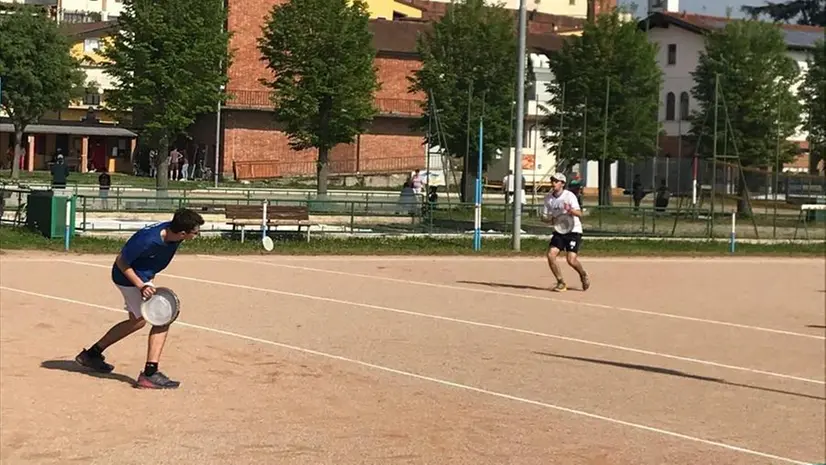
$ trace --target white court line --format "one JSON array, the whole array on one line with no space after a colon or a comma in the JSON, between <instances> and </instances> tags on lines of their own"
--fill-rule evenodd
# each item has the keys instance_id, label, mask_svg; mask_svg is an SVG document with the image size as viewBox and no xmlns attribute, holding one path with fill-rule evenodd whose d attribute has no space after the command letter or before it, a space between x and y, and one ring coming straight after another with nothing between
<instances>
[{"instance_id":1,"label":"white court line","mask_svg":"<svg viewBox=\"0 0 826 465\"><path fill-rule=\"evenodd\" d=\"M538 300L585 306L606 310L613 310L696 322L708 324L720 325L758 331L822 340L826 340L826 336L820 336L762 327L708 319L615 306L581 301L568 300L541 296L467 287L442 284L355 273L270 262L257 260L222 257L206 257L210 260L223 261L232 261L242 263L253 263L261 265L316 272L363 278L380 280L405 284L489 294Z\"/></svg>"},{"instance_id":2,"label":"white court line","mask_svg":"<svg viewBox=\"0 0 826 465\"><path fill-rule=\"evenodd\" d=\"M566 341L646 355L738 371L822 385L826 385L826 381L818 380L730 365L709 361L622 346L581 339L480 322L387 307L324 297L230 283L164 273L165 277L185 280L200 283L241 289L328 302L336 304L347 305L420 317L480 327ZM64 262L87 266L109 268L100 265L75 261L64 260Z\"/></svg>"},{"instance_id":3,"label":"white court line","mask_svg":"<svg viewBox=\"0 0 826 465\"><path fill-rule=\"evenodd\" d=\"M266 258L279 261L295 262L308 261L337 262L483 262L500 263L504 261L517 262L529 262L544 261L544 257L540 255L534 257L516 256L444 256L440 255L426 256L389 255L371 256L347 255L280 255L274 253L266 255L257 254L243 255L236 255L232 257L257 258ZM765 264L768 259L773 264L822 264L825 259L806 257L795 258L753 257L699 257L695 258L675 257L590 257L586 259L590 263L632 263L649 264L653 263L696 264ZM0 263L50 262L56 259L62 259L73 254L56 254L50 258L19 257L15 256L5 257L0 255ZM181 253L176 256L176 261L191 261L197 259L223 257L223 255L210 255ZM86 255L77 258L93 261L110 262L114 261L114 255L107 254L103 256Z\"/></svg>"},{"instance_id":4,"label":"white court line","mask_svg":"<svg viewBox=\"0 0 826 465\"><path fill-rule=\"evenodd\" d=\"M671 431L578 410L520 397L441 379L400 370L355 359L282 343L218 329L188 323L178 320L173 324L204 331L282 348L331 359L437 384L546 408L611 423L712 446L746 454L752 455L797 465L808 465L809 463L714 441L691 436ZM1 289L32 296L116 312L123 314L123 309L114 308L96 304L8 287L0 285Z\"/></svg>"},{"instance_id":5,"label":"white court line","mask_svg":"<svg viewBox=\"0 0 826 465\"><path fill-rule=\"evenodd\" d=\"M477 256L455 255L332 255L280 255L274 252L269 254L255 255L235 255L235 257L262 257L286 261L332 261L355 262L482 262L500 263L504 261L521 262L545 262L544 254L538 254L534 256ZM653 256L642 256L624 257L589 257L585 260L589 263L641 263L648 264L652 263L705 264L765 264L768 259L773 264L805 264L824 263L824 258L814 258L807 256L797 258L769 257L667 257ZM197 254L201 257L212 257L211 255Z\"/></svg>"}]
</instances>

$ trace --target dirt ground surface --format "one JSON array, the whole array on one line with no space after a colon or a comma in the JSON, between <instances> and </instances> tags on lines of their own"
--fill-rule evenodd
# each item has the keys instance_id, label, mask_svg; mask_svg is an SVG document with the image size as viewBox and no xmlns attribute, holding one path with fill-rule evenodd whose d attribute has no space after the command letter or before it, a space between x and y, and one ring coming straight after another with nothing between
<instances>
[{"instance_id":1,"label":"dirt ground surface","mask_svg":"<svg viewBox=\"0 0 826 465\"><path fill-rule=\"evenodd\" d=\"M73 357L125 316L122 298L109 279L112 257L12 252L0 255L0 463L5 464L387 464L742 465L826 462L826 261L814 259L582 259L592 278L592 289L581 293L577 276L567 267L569 293L551 293L551 275L542 259L347 257L233 257L179 256L154 282L174 289L182 301L182 315L173 326L159 368L182 385L175 391L143 391L132 387L146 357L146 328L105 351L115 369L111 375L92 375L75 364Z\"/></svg>"}]
</instances>

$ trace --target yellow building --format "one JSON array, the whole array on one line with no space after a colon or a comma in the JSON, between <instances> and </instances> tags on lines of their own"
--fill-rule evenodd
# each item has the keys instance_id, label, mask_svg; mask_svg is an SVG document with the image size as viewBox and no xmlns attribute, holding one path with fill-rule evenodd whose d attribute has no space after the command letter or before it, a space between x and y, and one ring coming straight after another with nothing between
<instances>
[{"instance_id":1,"label":"yellow building","mask_svg":"<svg viewBox=\"0 0 826 465\"><path fill-rule=\"evenodd\" d=\"M106 170L112 172L132 172L132 155L136 147L137 134L118 125L115 117L104 109L106 91L113 87L110 79L99 65L103 58L96 52L116 29L116 22L97 22L93 23L76 23L63 26L63 30L73 43L71 54L82 61L82 68L86 75L87 92L82 98L72 102L66 108L56 112L47 112L38 122L27 127L22 143L26 152L21 161L21 168L28 171L48 169L59 154L71 170L81 172ZM10 121L0 120L0 151L15 144L14 131Z\"/></svg>"},{"instance_id":2,"label":"yellow building","mask_svg":"<svg viewBox=\"0 0 826 465\"><path fill-rule=\"evenodd\" d=\"M371 19L383 18L389 20L396 19L400 17L414 18L418 19L422 17L422 11L419 9L400 2L395 0L366 0L369 9Z\"/></svg>"}]
</instances>

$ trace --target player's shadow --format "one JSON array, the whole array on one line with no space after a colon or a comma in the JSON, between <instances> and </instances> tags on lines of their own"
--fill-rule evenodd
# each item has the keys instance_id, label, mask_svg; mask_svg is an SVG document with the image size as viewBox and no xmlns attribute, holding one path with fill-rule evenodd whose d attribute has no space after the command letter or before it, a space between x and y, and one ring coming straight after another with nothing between
<instances>
[{"instance_id":1,"label":"player's shadow","mask_svg":"<svg viewBox=\"0 0 826 465\"><path fill-rule=\"evenodd\" d=\"M532 290L549 291L551 286L542 287L529 285L502 283L489 282L475 281L460 280L456 283L472 284L479 285L483 285L491 287L502 288L506 288L526 290Z\"/></svg>"},{"instance_id":2,"label":"player's shadow","mask_svg":"<svg viewBox=\"0 0 826 465\"><path fill-rule=\"evenodd\" d=\"M824 329L826 329L826 325L806 325L807 328Z\"/></svg>"},{"instance_id":3,"label":"player's shadow","mask_svg":"<svg viewBox=\"0 0 826 465\"><path fill-rule=\"evenodd\" d=\"M605 365L648 372L680 377L730 386L758 390L818 400L826 400L826 397L799 393L789 391L756 386L731 382L718 378L714 378L696 375L674 370L658 367L595 359L573 356L569 356L537 351L533 352L539 355L564 359Z\"/></svg>"},{"instance_id":4,"label":"player's shadow","mask_svg":"<svg viewBox=\"0 0 826 465\"><path fill-rule=\"evenodd\" d=\"M89 370L79 365L74 360L48 360L41 363L41 368L77 373L98 378L110 379L133 385L135 384L135 380L126 375L115 373L100 373Z\"/></svg>"}]
</instances>

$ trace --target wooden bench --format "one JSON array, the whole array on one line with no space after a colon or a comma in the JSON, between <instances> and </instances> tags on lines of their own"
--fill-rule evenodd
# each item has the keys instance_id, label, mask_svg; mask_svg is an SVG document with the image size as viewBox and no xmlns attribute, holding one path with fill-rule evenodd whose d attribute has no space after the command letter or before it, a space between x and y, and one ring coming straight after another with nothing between
<instances>
[{"instance_id":1,"label":"wooden bench","mask_svg":"<svg viewBox=\"0 0 826 465\"><path fill-rule=\"evenodd\" d=\"M810 238L809 237L808 232L808 223L810 220L809 215L814 216L814 213L818 211L826 211L826 204L820 203L816 204L805 204L801 205L795 228L795 231L793 239L797 239L798 232L801 221L803 223L804 229L806 235L806 239Z\"/></svg>"},{"instance_id":2,"label":"wooden bench","mask_svg":"<svg viewBox=\"0 0 826 465\"><path fill-rule=\"evenodd\" d=\"M302 226L306 226L306 234L308 243L310 239L310 228L312 224L309 218L309 212L307 206L289 206L267 205L267 231L271 226L286 225L296 225L300 234ZM247 226L261 226L263 219L263 205L225 205L225 215L227 219L227 224L232 225L233 235L237 227L241 227L241 241L244 242L245 230Z\"/></svg>"}]
</instances>

